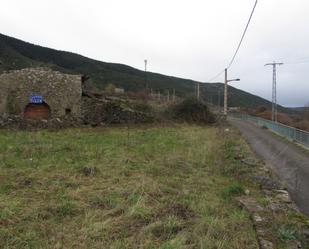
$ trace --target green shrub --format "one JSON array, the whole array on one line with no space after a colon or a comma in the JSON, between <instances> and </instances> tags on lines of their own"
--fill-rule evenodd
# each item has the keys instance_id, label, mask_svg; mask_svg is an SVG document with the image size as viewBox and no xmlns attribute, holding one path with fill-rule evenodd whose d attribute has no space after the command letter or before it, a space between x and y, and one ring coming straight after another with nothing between
<instances>
[{"instance_id":1,"label":"green shrub","mask_svg":"<svg viewBox=\"0 0 309 249\"><path fill-rule=\"evenodd\" d=\"M297 239L297 231L295 229L287 227L282 227L278 230L278 234L281 241L292 241Z\"/></svg>"},{"instance_id":2,"label":"green shrub","mask_svg":"<svg viewBox=\"0 0 309 249\"><path fill-rule=\"evenodd\" d=\"M136 111L147 113L153 113L153 109L152 108L147 102L143 101L136 101L131 104L131 108Z\"/></svg>"},{"instance_id":3,"label":"green shrub","mask_svg":"<svg viewBox=\"0 0 309 249\"><path fill-rule=\"evenodd\" d=\"M188 98L181 102L170 107L169 107L167 112L168 114L171 118L179 121L183 121L191 123L214 123L215 121L215 115L211 112L206 104L194 98Z\"/></svg>"},{"instance_id":4,"label":"green shrub","mask_svg":"<svg viewBox=\"0 0 309 249\"><path fill-rule=\"evenodd\" d=\"M228 200L235 196L241 195L244 194L245 191L243 186L239 183L235 182L227 186L222 190L221 194L223 198L223 199Z\"/></svg>"}]
</instances>

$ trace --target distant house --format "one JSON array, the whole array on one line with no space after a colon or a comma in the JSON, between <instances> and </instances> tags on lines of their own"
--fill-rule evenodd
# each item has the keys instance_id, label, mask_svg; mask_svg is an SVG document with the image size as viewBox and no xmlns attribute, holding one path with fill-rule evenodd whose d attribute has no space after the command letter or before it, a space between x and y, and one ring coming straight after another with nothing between
<instances>
[{"instance_id":1,"label":"distant house","mask_svg":"<svg viewBox=\"0 0 309 249\"><path fill-rule=\"evenodd\" d=\"M237 112L241 110L241 108L239 107L229 107L228 110L231 111Z\"/></svg>"},{"instance_id":2,"label":"distant house","mask_svg":"<svg viewBox=\"0 0 309 249\"><path fill-rule=\"evenodd\" d=\"M78 116L81 114L82 81L82 76L66 74L46 68L28 68L26 69L10 71L0 75L0 115L20 115L32 119L44 119L52 117L62 117L68 115L68 114Z\"/></svg>"},{"instance_id":3,"label":"distant house","mask_svg":"<svg viewBox=\"0 0 309 249\"><path fill-rule=\"evenodd\" d=\"M114 91L115 93L119 93L122 94L126 91L122 88L115 88Z\"/></svg>"}]
</instances>

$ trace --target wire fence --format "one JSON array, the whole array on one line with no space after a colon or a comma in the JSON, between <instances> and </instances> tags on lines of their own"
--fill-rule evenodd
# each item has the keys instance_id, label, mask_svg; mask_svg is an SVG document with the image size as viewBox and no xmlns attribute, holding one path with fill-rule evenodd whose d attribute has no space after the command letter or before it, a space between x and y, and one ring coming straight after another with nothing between
<instances>
[{"instance_id":1,"label":"wire fence","mask_svg":"<svg viewBox=\"0 0 309 249\"><path fill-rule=\"evenodd\" d=\"M253 122L259 126L264 127L282 136L287 138L292 141L301 144L306 147L309 148L309 132L292 127L276 122L244 114L234 113L230 113L229 116L232 117L244 120L248 120Z\"/></svg>"}]
</instances>

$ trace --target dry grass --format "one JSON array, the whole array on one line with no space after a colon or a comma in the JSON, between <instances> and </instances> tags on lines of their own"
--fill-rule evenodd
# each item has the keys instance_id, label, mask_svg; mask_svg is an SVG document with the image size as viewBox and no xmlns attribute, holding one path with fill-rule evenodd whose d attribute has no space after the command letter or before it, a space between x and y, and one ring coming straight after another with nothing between
<instances>
[{"instance_id":1,"label":"dry grass","mask_svg":"<svg viewBox=\"0 0 309 249\"><path fill-rule=\"evenodd\" d=\"M217 128L181 125L173 127L133 128L128 132L127 128L81 129L64 130L57 132L42 131L38 132L26 132L0 131L0 248L9 248L159 248L163 249L182 248L232 248L243 249L258 248L249 215L238 207L231 197L242 193L243 184L253 192L257 192L256 187L240 179L244 172L238 169L240 163L234 159L235 147L239 148L239 141L227 141Z\"/></svg>"}]
</instances>

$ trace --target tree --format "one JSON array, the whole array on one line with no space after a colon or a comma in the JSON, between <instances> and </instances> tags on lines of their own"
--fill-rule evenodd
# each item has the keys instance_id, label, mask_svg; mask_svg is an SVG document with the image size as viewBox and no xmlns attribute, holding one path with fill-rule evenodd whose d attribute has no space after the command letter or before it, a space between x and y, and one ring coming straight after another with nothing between
<instances>
[{"instance_id":1,"label":"tree","mask_svg":"<svg viewBox=\"0 0 309 249\"><path fill-rule=\"evenodd\" d=\"M116 89L115 85L114 85L110 83L105 87L105 91L109 93L114 93L115 91L115 87Z\"/></svg>"}]
</instances>

